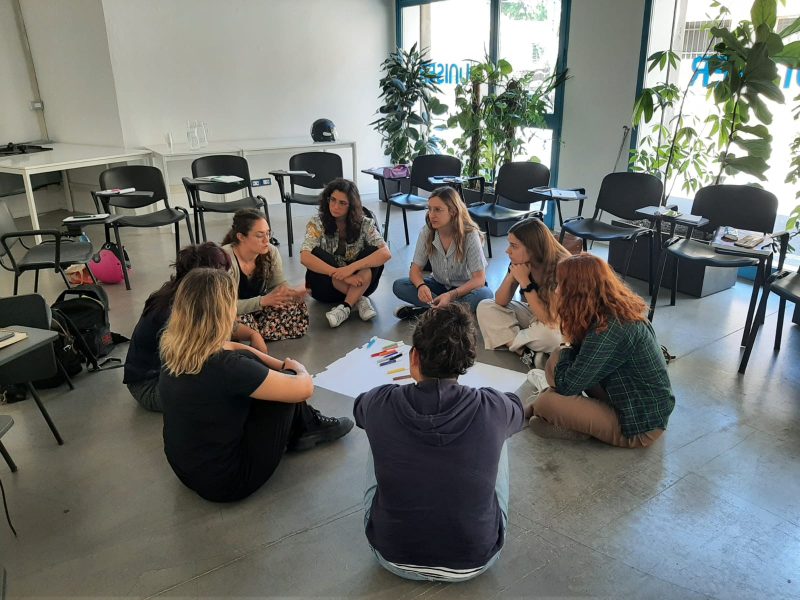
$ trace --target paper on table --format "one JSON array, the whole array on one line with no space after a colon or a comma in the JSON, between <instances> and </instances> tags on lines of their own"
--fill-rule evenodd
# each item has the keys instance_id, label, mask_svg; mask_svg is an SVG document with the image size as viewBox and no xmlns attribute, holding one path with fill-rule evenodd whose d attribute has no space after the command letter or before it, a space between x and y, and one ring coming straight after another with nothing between
<instances>
[{"instance_id":1,"label":"paper on table","mask_svg":"<svg viewBox=\"0 0 800 600\"><path fill-rule=\"evenodd\" d=\"M0 341L0 348L3 348L15 343L23 340L27 338L28 334L24 332L19 332L11 330L2 330L5 332L10 332L14 334L7 338Z\"/></svg>"},{"instance_id":2,"label":"paper on table","mask_svg":"<svg viewBox=\"0 0 800 600\"><path fill-rule=\"evenodd\" d=\"M242 177L231 175L215 175L213 176L196 177L194 181L201 181L219 183L237 183L243 181Z\"/></svg>"},{"instance_id":3,"label":"paper on table","mask_svg":"<svg viewBox=\"0 0 800 600\"><path fill-rule=\"evenodd\" d=\"M380 358L370 356L392 341L379 338L369 349L365 344L349 352L343 357L329 365L326 370L314 376L314 385L354 398L364 392L381 385L393 383L400 384L413 383L413 380L394 381L395 374L390 374L386 372L399 368L409 369L409 345L402 343L396 349L403 355L391 365L379 366ZM526 373L510 370L477 362L467 373L459 378L459 383L473 387L492 387L504 392L512 392L518 389L526 379Z\"/></svg>"}]
</instances>

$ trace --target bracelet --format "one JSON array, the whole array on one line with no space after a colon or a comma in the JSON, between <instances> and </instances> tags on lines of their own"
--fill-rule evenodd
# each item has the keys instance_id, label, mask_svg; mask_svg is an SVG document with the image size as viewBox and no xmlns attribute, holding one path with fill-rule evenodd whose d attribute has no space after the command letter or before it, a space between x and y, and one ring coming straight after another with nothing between
<instances>
[{"instance_id":1,"label":"bracelet","mask_svg":"<svg viewBox=\"0 0 800 600\"><path fill-rule=\"evenodd\" d=\"M284 360L281 366L281 371L285 370L285 365L286 361Z\"/></svg>"},{"instance_id":2,"label":"bracelet","mask_svg":"<svg viewBox=\"0 0 800 600\"><path fill-rule=\"evenodd\" d=\"M428 284L423 281L422 283L416 286L415 286L417 291L422 287L427 285Z\"/></svg>"}]
</instances>

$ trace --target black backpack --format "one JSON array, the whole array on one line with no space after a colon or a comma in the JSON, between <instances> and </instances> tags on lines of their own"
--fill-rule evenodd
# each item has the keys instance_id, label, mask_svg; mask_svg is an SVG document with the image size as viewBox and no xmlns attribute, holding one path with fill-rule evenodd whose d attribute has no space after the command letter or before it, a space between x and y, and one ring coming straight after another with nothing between
<instances>
[{"instance_id":1,"label":"black backpack","mask_svg":"<svg viewBox=\"0 0 800 600\"><path fill-rule=\"evenodd\" d=\"M94 357L104 357L112 350L115 343L111 332L108 313L109 307L108 298L105 290L97 285L88 284L76 286L63 291L51 307L66 317L77 330Z\"/></svg>"},{"instance_id":2,"label":"black backpack","mask_svg":"<svg viewBox=\"0 0 800 600\"><path fill-rule=\"evenodd\" d=\"M64 369L68 376L72 377L82 371L84 359L80 348L82 340L78 340L72 332L72 328L66 317L58 309L53 309L51 313L51 329L58 333L58 338L53 342L55 354L58 361ZM50 377L33 381L34 386L38 389L45 389L59 386L67 380L60 370Z\"/></svg>"}]
</instances>

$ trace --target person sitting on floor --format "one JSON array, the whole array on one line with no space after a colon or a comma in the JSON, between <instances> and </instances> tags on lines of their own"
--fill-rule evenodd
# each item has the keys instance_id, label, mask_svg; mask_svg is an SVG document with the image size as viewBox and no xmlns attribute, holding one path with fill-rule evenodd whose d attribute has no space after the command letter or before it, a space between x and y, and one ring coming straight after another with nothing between
<instances>
[{"instance_id":1,"label":"person sitting on floor","mask_svg":"<svg viewBox=\"0 0 800 600\"><path fill-rule=\"evenodd\" d=\"M559 261L569 256L569 252L560 244L541 220L534 218L529 218L516 223L509 229L507 253L511 262L508 273L495 293L495 298L484 300L477 306L477 319L487 350L504 347L521 355L522 362L530 369L534 367L534 357L543 359L559 347L562 340L555 313L556 267ZM519 287L521 301L513 300L514 294ZM539 364L544 367L545 361L541 360Z\"/></svg>"},{"instance_id":2,"label":"person sitting on floor","mask_svg":"<svg viewBox=\"0 0 800 600\"><path fill-rule=\"evenodd\" d=\"M362 205L358 190L354 182L339 177L329 183L320 195L319 211L307 224L305 237L300 252L301 264L306 267L306 286L315 300L324 303L333 303L337 305L325 314L331 327L336 328L349 318L352 308L357 309L360 319L367 321L375 317L377 313L369 297L376 289L385 264L391 257L391 253L380 233L372 216L367 214Z\"/></svg>"},{"instance_id":3,"label":"person sitting on floor","mask_svg":"<svg viewBox=\"0 0 800 600\"><path fill-rule=\"evenodd\" d=\"M664 433L675 402L662 351L651 325L645 316L647 308L644 301L627 287L604 260L586 253L564 259L557 267L557 312L566 343L561 350L552 354L546 365L546 376L549 386L536 399L531 427L539 436L572 439L585 439L591 436L611 445L629 448L648 447Z\"/></svg>"},{"instance_id":4,"label":"person sitting on floor","mask_svg":"<svg viewBox=\"0 0 800 600\"><path fill-rule=\"evenodd\" d=\"M169 318L172 301L180 281L194 268L205 267L227 270L230 268L230 258L216 243L208 242L202 244L181 249L174 264L175 274L146 300L142 314L132 334L124 366L123 382L137 402L147 410L162 412L162 405L158 390L158 382L161 365L158 346L161 334ZM236 321L232 326L234 340L247 341L256 349L267 352L267 347L262 338L256 331Z\"/></svg>"},{"instance_id":5,"label":"person sitting on floor","mask_svg":"<svg viewBox=\"0 0 800 600\"><path fill-rule=\"evenodd\" d=\"M271 230L265 216L255 209L240 209L234 215L231 228L223 240L223 248L231 258L231 272L238 291L237 311L240 321L259 332L266 341L301 338L306 332L309 324L308 308L304 300L307 290L303 287L293 288L288 286L283 271L282 259L276 247L270 244Z\"/></svg>"},{"instance_id":6,"label":"person sitting on floor","mask_svg":"<svg viewBox=\"0 0 800 600\"><path fill-rule=\"evenodd\" d=\"M454 301L468 304L474 313L479 302L492 296L491 290L486 285L485 269L486 265L482 247L482 235L478 226L471 218L463 201L453 188L445 186L434 190L429 198L425 225L420 232L408 277L396 280L393 285L393 293L400 299L412 305L399 307L395 313L398 318L404 319L418 316L430 306L442 306ZM423 277L423 269L429 261L432 269L432 275Z\"/></svg>"},{"instance_id":7,"label":"person sitting on floor","mask_svg":"<svg viewBox=\"0 0 800 600\"><path fill-rule=\"evenodd\" d=\"M289 357L282 361L248 346L228 341L230 325L236 315L236 287L231 276L222 270L198 268L186 275L178 286L169 320L160 344L163 366L158 385L164 408L163 434L166 458L179 479L203 498L219 502L235 501L250 495L264 484L277 467L286 449L301 450L342 437L354 427L351 418L327 418L306 403L314 389L312 379L303 365Z\"/></svg>"},{"instance_id":8,"label":"person sitting on floor","mask_svg":"<svg viewBox=\"0 0 800 600\"><path fill-rule=\"evenodd\" d=\"M395 575L414 580L463 581L481 574L497 560L505 539L508 517L509 475L506 439L522 429L531 414L531 406L523 407L518 396L488 388L476 388L460 385L457 379L475 363L477 339L473 315L463 303L451 303L425 312L416 325L410 357L410 372L416 383L407 385L387 384L357 396L353 410L357 425L366 431L370 447L367 469L367 486L364 499L366 537L380 564Z\"/></svg>"}]
</instances>

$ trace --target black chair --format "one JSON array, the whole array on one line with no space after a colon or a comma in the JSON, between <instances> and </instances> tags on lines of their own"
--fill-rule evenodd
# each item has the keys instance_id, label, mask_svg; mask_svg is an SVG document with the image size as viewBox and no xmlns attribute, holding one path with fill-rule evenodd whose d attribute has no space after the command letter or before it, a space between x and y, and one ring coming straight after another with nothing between
<instances>
[{"instance_id":1,"label":"black chair","mask_svg":"<svg viewBox=\"0 0 800 600\"><path fill-rule=\"evenodd\" d=\"M775 293L780 299L777 317L776 333L773 348L776 352L780 350L786 305L788 301L800 306L800 266L795 273L783 269L785 257L788 249L789 233L785 231L781 236L780 258L776 272L767 278L763 287L762 295L739 368L738 372L744 374L753 348L760 325L764 323L769 293Z\"/></svg>"},{"instance_id":2,"label":"black chair","mask_svg":"<svg viewBox=\"0 0 800 600\"><path fill-rule=\"evenodd\" d=\"M181 207L172 208L169 204L166 188L162 173L158 168L144 165L131 165L106 169L99 176L101 190L133 188L138 192L151 192L153 195L107 195L91 192L98 212L112 213L111 207L134 209L152 206L160 202L164 202L164 209L142 215L118 216L105 225L106 242L109 241L110 229L113 228L121 265L125 265L124 253L119 231L122 227L147 228L174 225L176 257L181 247L179 226L181 221L186 222L190 243L194 245L194 237L187 210ZM122 267L126 289L131 290L127 268Z\"/></svg>"},{"instance_id":3,"label":"black chair","mask_svg":"<svg viewBox=\"0 0 800 600\"><path fill-rule=\"evenodd\" d=\"M629 248L622 274L623 280L627 275L636 242L641 238L649 238L649 286L653 283L653 231L649 228L616 226L600 220L603 212L624 220L636 220L642 218L636 214L636 210L648 206L660 206L663 190L663 183L653 175L642 173L617 172L605 176L601 184L593 217L585 218L580 216L571 218L564 221L558 241L563 242L565 234L569 233L582 239L583 249L587 249L587 240L598 241L608 241L617 240L629 242Z\"/></svg>"},{"instance_id":4,"label":"black chair","mask_svg":"<svg viewBox=\"0 0 800 600\"><path fill-rule=\"evenodd\" d=\"M0 438L11 429L14 423L13 418L7 415L0 415ZM7 450L0 440L0 455L2 455L12 473L17 471L17 467Z\"/></svg>"},{"instance_id":5,"label":"black chair","mask_svg":"<svg viewBox=\"0 0 800 600\"><path fill-rule=\"evenodd\" d=\"M236 176L242 178L241 182L223 183L194 183L188 178L182 178L189 200L190 206L193 210L195 231L201 231L203 241L207 241L207 236L204 216L204 212L227 213L233 213L238 210L251 208L264 211L266 217L269 222L269 213L266 199L253 193L247 160L243 157L232 155L213 155L199 158L193 161L191 169L194 178L221 175ZM247 189L247 196L231 201L211 201L202 199L200 192L219 195L232 193Z\"/></svg>"},{"instance_id":6,"label":"black chair","mask_svg":"<svg viewBox=\"0 0 800 600\"><path fill-rule=\"evenodd\" d=\"M548 168L540 163L528 162L511 162L501 166L495 182L495 201L491 203L482 203L470 206L468 210L473 219L480 223L485 223L488 257L492 258L490 223L499 223L517 221L534 216L542 218L545 199L542 195L530 192L529 188L547 186L550 179L550 172ZM498 203L502 198L521 207L516 209L503 206ZM541 202L540 210L535 211L530 210L530 205L535 202ZM481 181L481 190L485 182Z\"/></svg>"},{"instance_id":7,"label":"black chair","mask_svg":"<svg viewBox=\"0 0 800 600\"><path fill-rule=\"evenodd\" d=\"M52 343L32 351L19 358L0 366L0 383L7 385L12 384L24 384L30 393L59 445L63 445L63 439L42 402L34 386L32 381L53 376L60 370ZM0 298L0 327L19 325L50 330L50 310L43 297L37 294Z\"/></svg>"},{"instance_id":8,"label":"black chair","mask_svg":"<svg viewBox=\"0 0 800 600\"><path fill-rule=\"evenodd\" d=\"M0 203L0 266L14 273L13 294L18 294L18 279L23 272L32 270L35 272L34 291L38 291L39 273L40 269L54 269L56 273L60 274L68 288L70 287L64 268L74 264L88 264L94 251L91 243L76 240L55 229L25 230L17 230L14 220L5 201ZM23 238L39 235L49 238L39 244L28 246ZM25 252L15 258L12 249L18 242ZM10 268L2 260L7 257L10 263Z\"/></svg>"},{"instance_id":9,"label":"black chair","mask_svg":"<svg viewBox=\"0 0 800 600\"><path fill-rule=\"evenodd\" d=\"M458 158L446 155L423 155L414 159L412 164L410 178L411 193L400 192L387 197L386 215L383 229L385 240L389 243L389 225L391 206L401 208L403 219L406 244L410 244L406 211L421 211L427 209L427 199L412 193L416 188L431 192L437 187L430 182L430 178L439 176L446 177L450 176L455 177L460 175L462 164Z\"/></svg>"},{"instance_id":10,"label":"black chair","mask_svg":"<svg viewBox=\"0 0 800 600\"><path fill-rule=\"evenodd\" d=\"M704 217L708 222L697 229L710 233L723 226L765 233L773 232L779 202L773 194L765 190L745 185L712 185L700 189L695 196L691 214ZM690 238L695 227L688 227L685 237L673 237L665 242L659 263L658 274L653 286L651 303L648 317L652 322L667 260L671 256L674 261L670 305L675 306L679 265L681 260L691 261L701 266L737 268L756 265L757 269L741 345L745 345L753 318L759 288L766 278L765 272L772 259L772 252L748 255L744 249L729 253L714 247L709 243Z\"/></svg>"},{"instance_id":11,"label":"black chair","mask_svg":"<svg viewBox=\"0 0 800 600\"><path fill-rule=\"evenodd\" d=\"M343 177L342 159L338 154L327 152L306 152L291 156L289 163L289 171L307 171L311 176L291 175L279 171L270 173L276 178L281 196L281 201L285 204L288 240L289 247L288 251L289 257L293 256L293 227L291 209L292 204L315 206L319 204L319 194L324 187L334 179ZM314 191L313 194L296 192L296 187ZM290 188L287 194L284 178L289 176Z\"/></svg>"}]
</instances>

